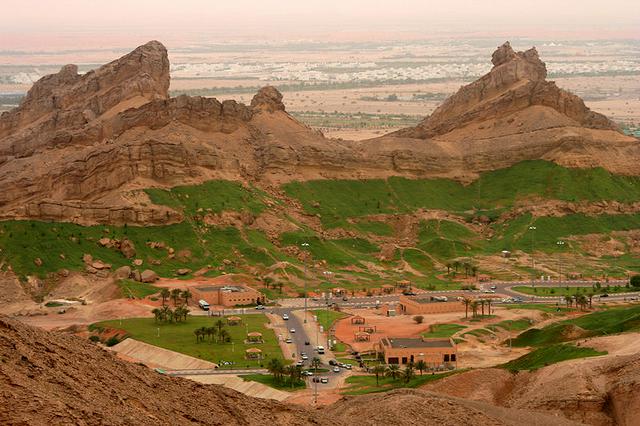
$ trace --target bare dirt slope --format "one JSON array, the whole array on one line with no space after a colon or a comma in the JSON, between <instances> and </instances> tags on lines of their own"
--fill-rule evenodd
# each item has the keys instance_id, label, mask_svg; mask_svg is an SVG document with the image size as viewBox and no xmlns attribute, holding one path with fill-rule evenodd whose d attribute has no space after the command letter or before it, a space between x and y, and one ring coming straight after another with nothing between
<instances>
[{"instance_id":1,"label":"bare dirt slope","mask_svg":"<svg viewBox=\"0 0 640 426\"><path fill-rule=\"evenodd\" d=\"M56 332L47 332L0 316L0 424L22 424L37 425L60 424L152 425L167 424L258 425L268 423L282 425L328 425L337 426L354 424L421 425L457 425L479 420L488 425L561 425L573 423L539 413L495 407L485 403L435 395L425 391L405 390L371 396L346 398L323 410L306 409L273 401L252 398L215 385L203 385L184 379L163 376L142 365L129 363L79 337Z\"/></svg>"},{"instance_id":2,"label":"bare dirt slope","mask_svg":"<svg viewBox=\"0 0 640 426\"><path fill-rule=\"evenodd\" d=\"M637 351L637 334L631 334L590 339L579 343L592 347L611 350L609 355L598 357L567 361L545 367L533 372L523 372L512 374L505 370L494 368L471 371L452 376L425 386L427 390L462 398L481 401L512 408L548 411L583 423L595 425L636 425L640 411L640 375L637 370L640 365L640 355Z\"/></svg>"},{"instance_id":3,"label":"bare dirt slope","mask_svg":"<svg viewBox=\"0 0 640 426\"><path fill-rule=\"evenodd\" d=\"M181 214L166 207L153 205L144 197L131 195L143 187L184 185L217 178L251 182L263 187L296 179L355 179L393 176L424 177L447 177L470 182L482 171L507 167L523 160L546 159L571 167L603 167L616 173L640 175L640 146L637 139L621 134L607 118L588 109L581 99L546 81L546 68L534 49L515 53L507 43L493 54L494 69L477 81L461 89L418 126L375 139L352 141L329 139L292 118L285 110L281 94L273 87L262 88L248 105L209 98L181 96L169 99L169 65L166 47L153 40L123 57L81 76L71 64L35 83L19 107L0 115L0 218L31 218L71 221L87 224L106 223L160 224L181 221Z\"/></svg>"}]
</instances>

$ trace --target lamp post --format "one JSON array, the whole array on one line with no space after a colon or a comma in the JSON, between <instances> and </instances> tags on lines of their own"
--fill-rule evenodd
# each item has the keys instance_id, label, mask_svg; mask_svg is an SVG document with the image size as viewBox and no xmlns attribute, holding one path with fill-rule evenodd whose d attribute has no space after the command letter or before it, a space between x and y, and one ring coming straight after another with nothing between
<instances>
[{"instance_id":1,"label":"lamp post","mask_svg":"<svg viewBox=\"0 0 640 426\"><path fill-rule=\"evenodd\" d=\"M304 284L304 321L303 321L306 325L307 321L307 307L308 303L307 296L307 283L308 279L307 274L307 263L306 258L305 256L304 263L304 273L305 277ZM309 243L305 242L300 245L304 248L308 248L309 247Z\"/></svg>"},{"instance_id":2,"label":"lamp post","mask_svg":"<svg viewBox=\"0 0 640 426\"><path fill-rule=\"evenodd\" d=\"M536 286L535 285L535 263L533 253L534 253L535 237L535 233L534 231L538 228L535 226L529 226L528 230L532 231L531 234L531 252L530 257L531 255L532 273L532 287Z\"/></svg>"},{"instance_id":3,"label":"lamp post","mask_svg":"<svg viewBox=\"0 0 640 426\"><path fill-rule=\"evenodd\" d=\"M559 284L563 283L562 282L561 280L562 276L561 264L561 260L560 251L558 254L558 261L559 279ZM563 241L557 241L556 243L559 248L562 248L565 244L565 242Z\"/></svg>"}]
</instances>

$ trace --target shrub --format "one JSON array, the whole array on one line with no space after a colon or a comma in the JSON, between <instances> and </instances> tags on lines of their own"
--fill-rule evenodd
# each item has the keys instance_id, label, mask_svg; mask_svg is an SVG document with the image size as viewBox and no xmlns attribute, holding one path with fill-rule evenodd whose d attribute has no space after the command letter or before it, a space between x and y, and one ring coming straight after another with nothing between
<instances>
[{"instance_id":1,"label":"shrub","mask_svg":"<svg viewBox=\"0 0 640 426\"><path fill-rule=\"evenodd\" d=\"M100 340L99 336L95 335L91 335L90 337L89 335L89 340L95 343L99 342Z\"/></svg>"},{"instance_id":2,"label":"shrub","mask_svg":"<svg viewBox=\"0 0 640 426\"><path fill-rule=\"evenodd\" d=\"M635 275L630 278L630 285L634 287L640 287L640 275Z\"/></svg>"},{"instance_id":3,"label":"shrub","mask_svg":"<svg viewBox=\"0 0 640 426\"><path fill-rule=\"evenodd\" d=\"M425 316L419 315L415 316L414 315L413 320L417 323L415 324L419 324L423 323L424 317Z\"/></svg>"},{"instance_id":4,"label":"shrub","mask_svg":"<svg viewBox=\"0 0 640 426\"><path fill-rule=\"evenodd\" d=\"M105 343L105 345L109 347L113 346L119 343L120 341L117 336L111 336Z\"/></svg>"}]
</instances>

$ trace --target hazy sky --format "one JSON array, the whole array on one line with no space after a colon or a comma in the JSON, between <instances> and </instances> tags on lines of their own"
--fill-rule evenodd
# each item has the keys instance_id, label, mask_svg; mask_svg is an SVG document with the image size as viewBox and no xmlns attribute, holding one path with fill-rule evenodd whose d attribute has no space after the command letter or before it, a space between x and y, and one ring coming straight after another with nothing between
<instances>
[{"instance_id":1,"label":"hazy sky","mask_svg":"<svg viewBox=\"0 0 640 426\"><path fill-rule=\"evenodd\" d=\"M391 1L361 0L52 0L2 0L3 5L0 17L0 37L6 38L0 43L4 48L10 42L37 39L36 35L45 33L73 37L88 33L113 37L152 35L161 38L186 38L194 34L206 34L212 37L229 39L248 37L278 38L284 36L300 37L346 33L392 32L405 31L431 36L446 33L474 33L502 35L506 33L517 35L574 34L578 37L595 37L601 34L610 34L614 36L640 38L640 0L395 0Z\"/></svg>"}]
</instances>

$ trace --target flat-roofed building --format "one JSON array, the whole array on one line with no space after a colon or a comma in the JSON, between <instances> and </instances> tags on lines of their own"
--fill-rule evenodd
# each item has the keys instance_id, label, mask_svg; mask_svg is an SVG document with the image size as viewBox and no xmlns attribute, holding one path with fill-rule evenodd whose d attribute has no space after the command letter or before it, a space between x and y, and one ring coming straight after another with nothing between
<instances>
[{"instance_id":1,"label":"flat-roofed building","mask_svg":"<svg viewBox=\"0 0 640 426\"><path fill-rule=\"evenodd\" d=\"M197 294L198 298L205 299L210 305L219 305L227 307L265 303L265 296L257 290L247 286L235 285L218 285L198 286L193 289Z\"/></svg>"},{"instance_id":2,"label":"flat-roofed building","mask_svg":"<svg viewBox=\"0 0 640 426\"><path fill-rule=\"evenodd\" d=\"M454 312L465 310L464 304L457 300L457 296L429 296L425 295L413 296L408 296L400 295L397 312L400 314L412 315L423 314L428 314Z\"/></svg>"},{"instance_id":3,"label":"flat-roofed building","mask_svg":"<svg viewBox=\"0 0 640 426\"><path fill-rule=\"evenodd\" d=\"M457 348L455 342L450 338L399 338L385 337L380 340L378 349L382 353L387 364L397 364L404 365L418 362L422 360L430 367L449 366L457 366Z\"/></svg>"}]
</instances>

